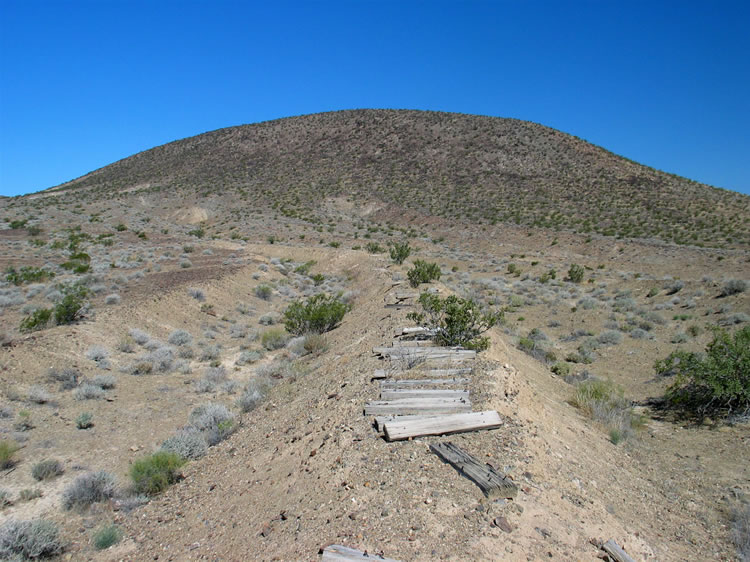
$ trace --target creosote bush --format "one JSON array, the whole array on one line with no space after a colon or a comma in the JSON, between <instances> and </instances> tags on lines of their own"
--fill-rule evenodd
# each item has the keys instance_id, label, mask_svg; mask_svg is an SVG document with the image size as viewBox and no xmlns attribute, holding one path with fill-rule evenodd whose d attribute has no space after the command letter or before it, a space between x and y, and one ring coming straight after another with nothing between
<instances>
[{"instance_id":1,"label":"creosote bush","mask_svg":"<svg viewBox=\"0 0 750 562\"><path fill-rule=\"evenodd\" d=\"M389 252L391 258L394 263L401 265L405 260L411 253L411 248L407 240L403 242L396 242L391 245Z\"/></svg>"},{"instance_id":2,"label":"creosote bush","mask_svg":"<svg viewBox=\"0 0 750 562\"><path fill-rule=\"evenodd\" d=\"M333 329L340 323L344 316L350 309L350 305L342 302L338 296L325 295L321 293L310 298L304 302L298 300L291 303L284 313L284 323L288 332L295 335L301 335L309 333L324 333Z\"/></svg>"},{"instance_id":3,"label":"creosote bush","mask_svg":"<svg viewBox=\"0 0 750 562\"><path fill-rule=\"evenodd\" d=\"M168 486L178 481L180 476L179 469L186 461L173 452L159 451L150 455L137 460L133 464L130 469L130 474L135 492L152 496L164 491Z\"/></svg>"},{"instance_id":4,"label":"creosote bush","mask_svg":"<svg viewBox=\"0 0 750 562\"><path fill-rule=\"evenodd\" d=\"M412 287L415 288L424 283L428 283L434 280L439 280L441 276L441 271L439 266L435 263L429 263L422 260L415 260L413 263L413 268L407 271L407 277Z\"/></svg>"},{"instance_id":5,"label":"creosote bush","mask_svg":"<svg viewBox=\"0 0 750 562\"><path fill-rule=\"evenodd\" d=\"M702 416L710 414L727 415L734 413L745 413L750 411L750 325L731 334L720 328L714 328L714 338L708 345L704 353L687 352L682 350L675 351L664 359L656 362L654 367L659 376L676 376L675 381L667 388L666 398L674 406L682 410L685 414Z\"/></svg>"},{"instance_id":6,"label":"creosote bush","mask_svg":"<svg viewBox=\"0 0 750 562\"><path fill-rule=\"evenodd\" d=\"M568 271L568 280L575 283L581 283L583 279L584 275L584 268L577 264L572 264Z\"/></svg>"},{"instance_id":7,"label":"creosote bush","mask_svg":"<svg viewBox=\"0 0 750 562\"><path fill-rule=\"evenodd\" d=\"M424 313L411 313L406 317L420 324L427 322L428 327L436 331L435 341L440 345L451 346L460 346L479 351L486 350L489 346L489 338L481 335L504 320L504 313L500 311L481 311L479 307L474 301L465 299L452 295L443 299L437 295L425 292L420 295L418 302L422 307Z\"/></svg>"}]
</instances>

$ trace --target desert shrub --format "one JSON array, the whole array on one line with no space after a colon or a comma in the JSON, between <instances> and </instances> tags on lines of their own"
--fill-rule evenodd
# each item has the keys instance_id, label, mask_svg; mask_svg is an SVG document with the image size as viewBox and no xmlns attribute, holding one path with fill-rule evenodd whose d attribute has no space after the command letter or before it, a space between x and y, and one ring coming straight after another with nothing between
<instances>
[{"instance_id":1,"label":"desert shrub","mask_svg":"<svg viewBox=\"0 0 750 562\"><path fill-rule=\"evenodd\" d=\"M168 343L177 346L181 346L186 345L192 342L192 335L188 332L184 330L179 329L170 333L168 337Z\"/></svg>"},{"instance_id":2,"label":"desert shrub","mask_svg":"<svg viewBox=\"0 0 750 562\"><path fill-rule=\"evenodd\" d=\"M263 382L253 379L245 386L236 403L242 412L245 413L252 411L258 406L265 396L266 386Z\"/></svg>"},{"instance_id":3,"label":"desert shrub","mask_svg":"<svg viewBox=\"0 0 750 562\"><path fill-rule=\"evenodd\" d=\"M577 283L581 283L583 279L584 275L584 271L585 271L583 267L577 264L572 264L569 269L567 275L567 279L572 282Z\"/></svg>"},{"instance_id":4,"label":"desert shrub","mask_svg":"<svg viewBox=\"0 0 750 562\"><path fill-rule=\"evenodd\" d=\"M640 424L640 420L633 412L631 404L624 397L621 389L609 381L594 379L583 382L578 385L574 396L571 401L572 404L594 420L604 425L608 432L611 441L615 444L633 435L635 428Z\"/></svg>"},{"instance_id":5,"label":"desert shrub","mask_svg":"<svg viewBox=\"0 0 750 562\"><path fill-rule=\"evenodd\" d=\"M6 560L32 560L51 557L61 554L65 546L59 536L59 529L53 522L42 519L23 521L9 519L0 528L0 558Z\"/></svg>"},{"instance_id":6,"label":"desert shrub","mask_svg":"<svg viewBox=\"0 0 750 562\"><path fill-rule=\"evenodd\" d=\"M671 343L676 344L684 343L689 340L689 339L688 335L684 332L678 332L673 335L671 339Z\"/></svg>"},{"instance_id":7,"label":"desert shrub","mask_svg":"<svg viewBox=\"0 0 750 562\"><path fill-rule=\"evenodd\" d=\"M407 271L407 277L411 286L415 288L424 283L428 283L433 280L439 280L441 276L441 271L439 266L435 263L429 263L422 260L414 260L412 269Z\"/></svg>"},{"instance_id":8,"label":"desert shrub","mask_svg":"<svg viewBox=\"0 0 750 562\"><path fill-rule=\"evenodd\" d=\"M389 251L391 259L395 263L399 264L403 264L405 260L411 253L411 248L407 240L403 242L396 242L392 244Z\"/></svg>"},{"instance_id":9,"label":"desert shrub","mask_svg":"<svg viewBox=\"0 0 750 562\"><path fill-rule=\"evenodd\" d=\"M215 345L207 345L202 348L199 358L199 360L203 362L217 360L220 356L220 348Z\"/></svg>"},{"instance_id":10,"label":"desert shrub","mask_svg":"<svg viewBox=\"0 0 750 562\"><path fill-rule=\"evenodd\" d=\"M618 330L608 330L603 332L597 337L597 341L602 344L607 345L617 345L622 342L623 337L622 333Z\"/></svg>"},{"instance_id":11,"label":"desert shrub","mask_svg":"<svg viewBox=\"0 0 750 562\"><path fill-rule=\"evenodd\" d=\"M28 401L38 404L44 404L49 402L52 400L52 396L41 386L35 385L30 388L28 392Z\"/></svg>"},{"instance_id":12,"label":"desert shrub","mask_svg":"<svg viewBox=\"0 0 750 562\"><path fill-rule=\"evenodd\" d=\"M551 371L555 374L561 377L565 377L569 375L571 368L569 363L557 361L551 368Z\"/></svg>"},{"instance_id":13,"label":"desert shrub","mask_svg":"<svg viewBox=\"0 0 750 562\"><path fill-rule=\"evenodd\" d=\"M284 312L284 323L288 332L297 335L301 335L309 333L323 333L331 330L337 326L351 307L340 300L338 296L325 295L321 293L310 298L306 301L293 301Z\"/></svg>"},{"instance_id":14,"label":"desert shrub","mask_svg":"<svg viewBox=\"0 0 750 562\"><path fill-rule=\"evenodd\" d=\"M227 438L236 430L235 417L226 407L220 404L207 403L198 406L191 413L189 417L189 424L200 432L208 445L212 446Z\"/></svg>"},{"instance_id":15,"label":"desert shrub","mask_svg":"<svg viewBox=\"0 0 750 562\"><path fill-rule=\"evenodd\" d=\"M279 319L277 315L273 313L269 313L261 316L258 321L260 325L266 325L270 326L278 322Z\"/></svg>"},{"instance_id":16,"label":"desert shrub","mask_svg":"<svg viewBox=\"0 0 750 562\"><path fill-rule=\"evenodd\" d=\"M646 296L648 297L646 298L651 298L655 296L660 292L658 288L656 287L652 287L648 292Z\"/></svg>"},{"instance_id":17,"label":"desert shrub","mask_svg":"<svg viewBox=\"0 0 750 562\"><path fill-rule=\"evenodd\" d=\"M630 331L630 337L634 339L652 339L653 336L646 330L639 328L637 328Z\"/></svg>"},{"instance_id":18,"label":"desert shrub","mask_svg":"<svg viewBox=\"0 0 750 562\"><path fill-rule=\"evenodd\" d=\"M274 350L279 349L285 346L289 339L289 334L282 329L271 329L264 331L261 335L261 345L268 350Z\"/></svg>"},{"instance_id":19,"label":"desert shrub","mask_svg":"<svg viewBox=\"0 0 750 562\"><path fill-rule=\"evenodd\" d=\"M38 498L42 496L41 490L34 488L24 488L19 493L19 500L23 502L27 502Z\"/></svg>"},{"instance_id":20,"label":"desert shrub","mask_svg":"<svg viewBox=\"0 0 750 562\"><path fill-rule=\"evenodd\" d=\"M375 242L368 242L365 246L366 251L373 254L383 253L385 250L379 243Z\"/></svg>"},{"instance_id":21,"label":"desert shrub","mask_svg":"<svg viewBox=\"0 0 750 562\"><path fill-rule=\"evenodd\" d=\"M73 398L78 401L103 398L105 393L99 386L86 382L73 390Z\"/></svg>"},{"instance_id":22,"label":"desert shrub","mask_svg":"<svg viewBox=\"0 0 750 562\"><path fill-rule=\"evenodd\" d=\"M130 469L130 475L135 492L152 496L164 491L168 486L178 481L180 476L179 469L186 461L173 452L159 451L135 461Z\"/></svg>"},{"instance_id":23,"label":"desert shrub","mask_svg":"<svg viewBox=\"0 0 750 562\"><path fill-rule=\"evenodd\" d=\"M729 326L737 324L745 323L750 322L750 316L744 313L740 312L739 313L735 313L722 318L717 323L722 326Z\"/></svg>"},{"instance_id":24,"label":"desert shrub","mask_svg":"<svg viewBox=\"0 0 750 562\"><path fill-rule=\"evenodd\" d=\"M91 379L90 383L104 390L113 389L116 385L116 380L115 376L111 375L98 375Z\"/></svg>"},{"instance_id":25,"label":"desert shrub","mask_svg":"<svg viewBox=\"0 0 750 562\"><path fill-rule=\"evenodd\" d=\"M104 299L104 303L107 305L116 305L120 303L121 299L120 295L116 294L113 293L113 294L106 295Z\"/></svg>"},{"instance_id":26,"label":"desert shrub","mask_svg":"<svg viewBox=\"0 0 750 562\"><path fill-rule=\"evenodd\" d=\"M174 352L173 348L163 346L156 349L144 356L143 360L153 365L153 370L157 372L167 372L171 370L174 360Z\"/></svg>"},{"instance_id":27,"label":"desert shrub","mask_svg":"<svg viewBox=\"0 0 750 562\"><path fill-rule=\"evenodd\" d=\"M748 282L744 280L738 279L730 279L725 282L721 290L720 294L724 297L733 295L741 293L746 291L748 287Z\"/></svg>"},{"instance_id":28,"label":"desert shrub","mask_svg":"<svg viewBox=\"0 0 750 562\"><path fill-rule=\"evenodd\" d=\"M81 412L76 418L75 422L78 429L87 429L93 426L93 414L86 412Z\"/></svg>"},{"instance_id":29,"label":"desert shrub","mask_svg":"<svg viewBox=\"0 0 750 562\"><path fill-rule=\"evenodd\" d=\"M94 533L92 539L92 543L96 550L104 550L117 543L122 539L122 532L118 526L114 524L109 524L99 527Z\"/></svg>"},{"instance_id":30,"label":"desert shrub","mask_svg":"<svg viewBox=\"0 0 750 562\"><path fill-rule=\"evenodd\" d=\"M269 285L262 284L255 287L254 292L255 296L263 300L267 301L271 299L273 290Z\"/></svg>"},{"instance_id":31,"label":"desert shrub","mask_svg":"<svg viewBox=\"0 0 750 562\"><path fill-rule=\"evenodd\" d=\"M188 291L188 295L197 300L201 302L205 301L205 295L204 293L201 289L197 288L189 288Z\"/></svg>"},{"instance_id":32,"label":"desert shrub","mask_svg":"<svg viewBox=\"0 0 750 562\"><path fill-rule=\"evenodd\" d=\"M675 294L684 288L684 282L680 280L676 280L666 286L666 295L673 295Z\"/></svg>"},{"instance_id":33,"label":"desert shrub","mask_svg":"<svg viewBox=\"0 0 750 562\"><path fill-rule=\"evenodd\" d=\"M261 353L257 351L243 351L238 358L235 363L236 366L240 366L257 361L262 357Z\"/></svg>"},{"instance_id":34,"label":"desert shrub","mask_svg":"<svg viewBox=\"0 0 750 562\"><path fill-rule=\"evenodd\" d=\"M325 352L328 348L327 338L322 334L313 333L305 335L302 344L303 349L308 353L313 354L317 354Z\"/></svg>"},{"instance_id":35,"label":"desert shrub","mask_svg":"<svg viewBox=\"0 0 750 562\"><path fill-rule=\"evenodd\" d=\"M201 434L196 428L190 426L179 430L175 435L165 440L161 447L161 450L173 453L184 459L197 459L205 456L208 449L207 443Z\"/></svg>"},{"instance_id":36,"label":"desert shrub","mask_svg":"<svg viewBox=\"0 0 750 562\"><path fill-rule=\"evenodd\" d=\"M27 410L20 410L17 415L17 420L15 424L14 423L14 428L19 431L27 431L34 428L33 421L32 422L31 412Z\"/></svg>"},{"instance_id":37,"label":"desert shrub","mask_svg":"<svg viewBox=\"0 0 750 562\"><path fill-rule=\"evenodd\" d=\"M86 353L86 357L91 360L95 362L99 367L103 369L107 369L111 366L108 360L109 352L103 346L94 345L89 348Z\"/></svg>"},{"instance_id":38,"label":"desert shrub","mask_svg":"<svg viewBox=\"0 0 750 562\"><path fill-rule=\"evenodd\" d=\"M18 330L23 333L27 333L44 329L48 324L52 316L53 310L42 308L36 310L31 314L22 319Z\"/></svg>"},{"instance_id":39,"label":"desert shrub","mask_svg":"<svg viewBox=\"0 0 750 562\"><path fill-rule=\"evenodd\" d=\"M418 300L424 313L410 313L408 318L420 324L426 321L429 328L436 331L435 341L440 345L453 346L460 346L479 351L486 350L489 346L489 338L481 335L498 323L503 321L504 315L502 311L481 311L479 307L474 301L465 299L452 295L443 299L436 295L424 292L420 296Z\"/></svg>"},{"instance_id":40,"label":"desert shrub","mask_svg":"<svg viewBox=\"0 0 750 562\"><path fill-rule=\"evenodd\" d=\"M5 439L0 440L0 468L3 469L12 467L15 461L13 457L19 449L19 445L13 441Z\"/></svg>"},{"instance_id":41,"label":"desert shrub","mask_svg":"<svg viewBox=\"0 0 750 562\"><path fill-rule=\"evenodd\" d=\"M86 305L85 298L89 291L82 285L75 284L66 287L62 290L63 298L54 306L54 320L57 325L71 324L82 317Z\"/></svg>"},{"instance_id":42,"label":"desert shrub","mask_svg":"<svg viewBox=\"0 0 750 562\"><path fill-rule=\"evenodd\" d=\"M676 376L675 381L667 389L666 398L672 405L681 409L687 414L703 416L709 414L729 414L736 411L747 412L750 408L750 325L731 334L723 329L714 328L714 339L708 344L704 354L679 350L672 353L664 359L656 362L654 367L659 376Z\"/></svg>"},{"instance_id":43,"label":"desert shrub","mask_svg":"<svg viewBox=\"0 0 750 562\"><path fill-rule=\"evenodd\" d=\"M39 481L52 479L64 473L64 469L62 464L59 460L47 459L34 464L31 470L31 474L34 479Z\"/></svg>"},{"instance_id":44,"label":"desert shrub","mask_svg":"<svg viewBox=\"0 0 750 562\"><path fill-rule=\"evenodd\" d=\"M24 266L17 270L10 266L5 272L7 281L17 286L27 283L33 283L47 280L54 277L54 272L45 269L28 266Z\"/></svg>"},{"instance_id":45,"label":"desert shrub","mask_svg":"<svg viewBox=\"0 0 750 562\"><path fill-rule=\"evenodd\" d=\"M115 479L113 475L105 471L92 471L81 475L74 479L64 490L62 496L62 505L65 510L69 510L74 508L81 509L87 507L92 504L108 500L115 496L117 489Z\"/></svg>"},{"instance_id":46,"label":"desert shrub","mask_svg":"<svg viewBox=\"0 0 750 562\"><path fill-rule=\"evenodd\" d=\"M732 527L730 536L737 549L740 562L746 562L750 561L750 504L746 504L733 510L732 517Z\"/></svg>"},{"instance_id":47,"label":"desert shrub","mask_svg":"<svg viewBox=\"0 0 750 562\"><path fill-rule=\"evenodd\" d=\"M0 510L7 506L12 505L13 502L11 498L11 492L6 489L0 488Z\"/></svg>"}]
</instances>

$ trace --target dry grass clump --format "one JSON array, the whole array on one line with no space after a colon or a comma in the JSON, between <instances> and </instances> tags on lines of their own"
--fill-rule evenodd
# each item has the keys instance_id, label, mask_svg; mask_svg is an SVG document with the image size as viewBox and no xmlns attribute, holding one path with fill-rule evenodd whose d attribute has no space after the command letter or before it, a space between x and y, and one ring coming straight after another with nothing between
<instances>
[{"instance_id":1,"label":"dry grass clump","mask_svg":"<svg viewBox=\"0 0 750 562\"><path fill-rule=\"evenodd\" d=\"M48 459L37 463L32 466L31 474L34 479L39 481L52 479L64 473L64 469L62 464L59 460Z\"/></svg>"},{"instance_id":2,"label":"dry grass clump","mask_svg":"<svg viewBox=\"0 0 750 562\"><path fill-rule=\"evenodd\" d=\"M595 379L586 381L578 385L574 396L571 400L572 404L594 420L602 424L608 431L611 441L616 444L634 435L634 431L641 423L634 413L630 402L624 398L622 390L609 381Z\"/></svg>"}]
</instances>

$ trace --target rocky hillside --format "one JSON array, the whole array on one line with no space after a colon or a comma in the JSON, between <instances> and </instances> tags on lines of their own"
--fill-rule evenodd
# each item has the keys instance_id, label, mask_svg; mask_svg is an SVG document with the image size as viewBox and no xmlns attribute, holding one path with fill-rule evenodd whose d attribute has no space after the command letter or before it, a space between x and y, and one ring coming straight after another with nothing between
<instances>
[{"instance_id":1,"label":"rocky hillside","mask_svg":"<svg viewBox=\"0 0 750 562\"><path fill-rule=\"evenodd\" d=\"M652 238L684 244L717 247L746 247L750 242L750 197L715 188L637 164L570 135L533 123L507 119L436 112L389 110L352 110L295 117L217 130L147 150L50 190L75 198L81 195L107 197L135 191L158 193L163 197L227 197L235 207L271 208L291 218L315 222L322 201L329 197L345 197L355 203L372 203L465 224L511 223L595 235L635 238Z\"/></svg>"}]
</instances>

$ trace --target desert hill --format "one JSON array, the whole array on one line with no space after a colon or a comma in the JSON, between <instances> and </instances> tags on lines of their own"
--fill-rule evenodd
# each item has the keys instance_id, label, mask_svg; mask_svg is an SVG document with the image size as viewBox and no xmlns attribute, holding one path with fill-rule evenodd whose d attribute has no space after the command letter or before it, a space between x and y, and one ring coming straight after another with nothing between
<instances>
[{"instance_id":1,"label":"desert hill","mask_svg":"<svg viewBox=\"0 0 750 562\"><path fill-rule=\"evenodd\" d=\"M135 189L173 197L196 195L230 198L236 207L272 208L290 217L313 220L325 198L345 197L360 205L374 203L466 224L506 223L628 238L652 238L684 244L730 247L750 244L749 198L640 165L570 135L534 123L508 119L436 112L397 110L353 110L302 116L217 130L147 150L52 189L94 197L112 197Z\"/></svg>"},{"instance_id":2,"label":"desert hill","mask_svg":"<svg viewBox=\"0 0 750 562\"><path fill-rule=\"evenodd\" d=\"M736 335L750 326L750 250L747 245L748 198L642 167L568 135L535 124L503 119L426 112L361 110L299 117L216 131L146 151L51 190L0 200L0 557L51 555L64 560L320 560L319 550L335 543L400 560L598 560L600 544L612 538L636 560L747 560L750 555L750 435L747 412L735 411L694 419L662 406L675 375L656 371L654 363L677 350L704 351L718 329ZM437 381L466 351L439 350L435 365L408 352L384 359L388 346L429 350L432 343L394 336L414 324L416 294L423 290L470 299L483 311L503 311L502 320L487 333L489 344L453 381ZM472 411L494 411L502 423L492 429L390 442L364 411L401 383L429 397L435 383L470 398ZM486 498L478 486L438 459L429 446L448 439L514 483L516 496ZM284 320L289 307L324 296L349 307L339 324L323 334L294 334ZM167 479L141 488L134 469L166 449L187 460ZM431 265L433 280L412 289L408 280L419 259ZM392 259L388 250L407 243L412 252L402 264ZM586 391L602 395L585 403Z\"/></svg>"}]
</instances>

